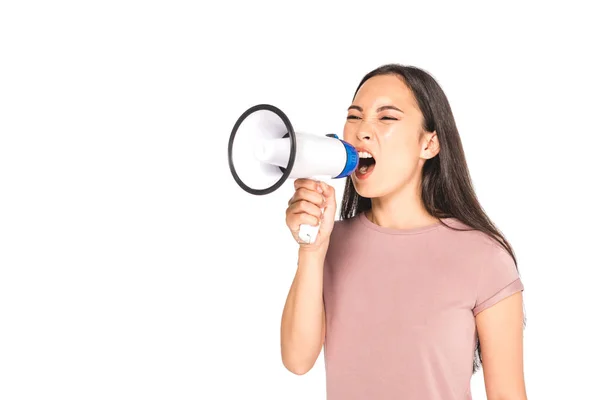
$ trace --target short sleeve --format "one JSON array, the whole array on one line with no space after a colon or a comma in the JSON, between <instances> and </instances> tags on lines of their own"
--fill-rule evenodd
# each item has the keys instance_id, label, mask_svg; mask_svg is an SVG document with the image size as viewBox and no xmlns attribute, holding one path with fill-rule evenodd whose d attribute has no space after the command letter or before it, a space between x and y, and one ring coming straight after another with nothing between
<instances>
[{"instance_id":1,"label":"short sleeve","mask_svg":"<svg viewBox=\"0 0 600 400\"><path fill-rule=\"evenodd\" d=\"M499 302L505 298L524 289L524 287L514 261L508 252L503 248L498 245L492 245L487 252L480 267L479 276L477 284L476 301L473 310L473 314L475 315Z\"/></svg>"}]
</instances>

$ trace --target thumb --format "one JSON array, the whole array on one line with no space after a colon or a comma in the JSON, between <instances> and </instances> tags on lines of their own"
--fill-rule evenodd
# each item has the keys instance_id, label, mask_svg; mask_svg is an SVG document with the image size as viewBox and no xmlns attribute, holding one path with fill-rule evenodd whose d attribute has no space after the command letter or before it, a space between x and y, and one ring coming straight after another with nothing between
<instances>
[{"instance_id":1,"label":"thumb","mask_svg":"<svg viewBox=\"0 0 600 400\"><path fill-rule=\"evenodd\" d=\"M336 205L337 207L334 188L330 186L323 182L320 182L323 193L322 193L325 200L323 216L323 222L329 223L334 220L336 209Z\"/></svg>"}]
</instances>

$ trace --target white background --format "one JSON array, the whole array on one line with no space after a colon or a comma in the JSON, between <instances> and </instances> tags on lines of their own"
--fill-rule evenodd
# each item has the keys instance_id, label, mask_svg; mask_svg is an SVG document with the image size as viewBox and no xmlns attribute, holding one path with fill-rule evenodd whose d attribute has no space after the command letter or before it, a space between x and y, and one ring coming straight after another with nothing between
<instances>
[{"instance_id":1,"label":"white background","mask_svg":"<svg viewBox=\"0 0 600 400\"><path fill-rule=\"evenodd\" d=\"M285 225L284 212L292 192L291 181L272 195L255 197L245 193L232 181L225 150L232 126L243 111L256 103L271 103L283 109L297 128L319 134L342 131L347 106L362 75L383 63L396 62L422 66L439 80L453 107L475 185L485 209L515 247L522 277L528 323L525 333L526 384L530 399L577 399L597 396L600 327L598 323L598 162L598 24L591 7L572 1L559 5L502 2L494 7L478 3L413 4L368 2L351 3L250 1L245 3L160 1L47 2L5 1L0 7L0 399L325 399L325 378L322 357L307 375L295 376L282 367L279 350L279 319L295 269L296 245ZM472 380L473 399L486 399L481 370ZM342 181L333 182L341 199Z\"/></svg>"}]
</instances>

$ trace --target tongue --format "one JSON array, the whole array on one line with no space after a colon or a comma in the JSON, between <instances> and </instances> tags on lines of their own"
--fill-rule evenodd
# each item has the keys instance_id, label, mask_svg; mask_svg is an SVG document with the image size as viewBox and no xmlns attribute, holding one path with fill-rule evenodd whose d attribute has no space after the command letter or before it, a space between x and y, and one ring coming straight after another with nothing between
<instances>
[{"instance_id":1,"label":"tongue","mask_svg":"<svg viewBox=\"0 0 600 400\"><path fill-rule=\"evenodd\" d=\"M374 164L369 164L371 165L363 165L360 167L359 167L358 171L360 174L364 174L371 170L374 166Z\"/></svg>"},{"instance_id":2,"label":"tongue","mask_svg":"<svg viewBox=\"0 0 600 400\"><path fill-rule=\"evenodd\" d=\"M375 160L372 158L362 158L359 161L358 173L364 174L371 170L375 163Z\"/></svg>"}]
</instances>

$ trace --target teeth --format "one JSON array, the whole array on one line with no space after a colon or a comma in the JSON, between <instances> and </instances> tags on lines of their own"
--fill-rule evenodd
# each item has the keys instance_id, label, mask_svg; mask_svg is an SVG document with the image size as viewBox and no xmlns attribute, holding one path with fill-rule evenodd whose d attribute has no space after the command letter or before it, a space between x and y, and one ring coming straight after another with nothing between
<instances>
[{"instance_id":1,"label":"teeth","mask_svg":"<svg viewBox=\"0 0 600 400\"><path fill-rule=\"evenodd\" d=\"M361 152L363 151L359 152L358 153L360 158L371 158L373 157L370 153L366 152Z\"/></svg>"}]
</instances>

